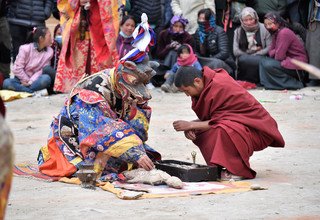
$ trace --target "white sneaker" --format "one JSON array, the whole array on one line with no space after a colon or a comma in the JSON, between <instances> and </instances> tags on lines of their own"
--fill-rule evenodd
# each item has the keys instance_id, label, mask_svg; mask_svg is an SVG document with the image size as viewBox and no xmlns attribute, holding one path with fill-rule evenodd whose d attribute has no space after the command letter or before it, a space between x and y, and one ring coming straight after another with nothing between
<instances>
[{"instance_id":1,"label":"white sneaker","mask_svg":"<svg viewBox=\"0 0 320 220\"><path fill-rule=\"evenodd\" d=\"M226 169L222 169L220 179L222 181L239 181L244 179L244 178L240 176L234 175L227 170Z\"/></svg>"},{"instance_id":2,"label":"white sneaker","mask_svg":"<svg viewBox=\"0 0 320 220\"><path fill-rule=\"evenodd\" d=\"M161 90L167 93L171 92L170 87L170 85L166 83L165 83L161 85Z\"/></svg>"},{"instance_id":3,"label":"white sneaker","mask_svg":"<svg viewBox=\"0 0 320 220\"><path fill-rule=\"evenodd\" d=\"M155 87L151 82L147 84L146 87L150 90L154 89Z\"/></svg>"},{"instance_id":4,"label":"white sneaker","mask_svg":"<svg viewBox=\"0 0 320 220\"><path fill-rule=\"evenodd\" d=\"M34 98L35 97L39 97L48 96L48 92L47 89L44 89L36 91L33 93Z\"/></svg>"}]
</instances>

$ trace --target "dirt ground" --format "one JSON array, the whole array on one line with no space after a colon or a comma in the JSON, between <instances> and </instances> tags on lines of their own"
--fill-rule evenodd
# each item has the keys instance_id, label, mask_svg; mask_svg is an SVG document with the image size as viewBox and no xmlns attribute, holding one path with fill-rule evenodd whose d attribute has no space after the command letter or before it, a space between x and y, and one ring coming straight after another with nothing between
<instances>
[{"instance_id":1,"label":"dirt ground","mask_svg":"<svg viewBox=\"0 0 320 220\"><path fill-rule=\"evenodd\" d=\"M251 158L252 168L257 171L257 178L248 182L255 183L268 188L268 190L243 192L239 193L156 199L132 200L120 200L114 195L101 189L93 190L84 189L79 186L55 182L51 183L20 177L14 177L13 184L7 209L6 219L137 219L320 219L320 134L320 88L310 87L297 91L268 91L260 89L249 91L256 97L278 122L279 128L286 142L286 146L282 149L269 147L263 151L255 153ZM60 94L48 97L37 97L22 99L6 103L7 109L7 120L14 134L15 140L15 159L16 163L28 161L35 163L39 148L46 143L49 127L53 116L57 115L67 95ZM191 161L190 154L194 149L197 153L197 163L205 164L199 150L191 142L184 138L183 133L175 132L172 126L172 122L177 119L194 119L195 115L190 108L190 98L181 93L173 94L165 94L158 88L152 91L153 99L149 102L154 111L151 120L148 144L162 153L164 159L174 159L186 161ZM293 100L289 97L294 93L303 94L303 100Z\"/></svg>"}]
</instances>

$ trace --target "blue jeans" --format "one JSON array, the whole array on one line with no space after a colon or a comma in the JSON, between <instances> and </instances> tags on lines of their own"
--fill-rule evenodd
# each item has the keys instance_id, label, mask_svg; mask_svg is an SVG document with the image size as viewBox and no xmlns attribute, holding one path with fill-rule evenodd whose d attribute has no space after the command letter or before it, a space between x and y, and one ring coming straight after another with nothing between
<instances>
[{"instance_id":1,"label":"blue jeans","mask_svg":"<svg viewBox=\"0 0 320 220\"><path fill-rule=\"evenodd\" d=\"M38 79L31 84L30 86L26 86L22 85L20 80L16 77L4 80L3 85L3 89L11 90L15 91L32 93L39 90L45 89L49 87L51 83L51 79L49 75L43 74L41 75L40 75Z\"/></svg>"},{"instance_id":2,"label":"blue jeans","mask_svg":"<svg viewBox=\"0 0 320 220\"><path fill-rule=\"evenodd\" d=\"M171 1L173 0L165 0L164 3L164 10L163 14L164 12L163 21L163 25L165 28L170 27L170 22L173 16L173 14L171 6Z\"/></svg>"}]
</instances>

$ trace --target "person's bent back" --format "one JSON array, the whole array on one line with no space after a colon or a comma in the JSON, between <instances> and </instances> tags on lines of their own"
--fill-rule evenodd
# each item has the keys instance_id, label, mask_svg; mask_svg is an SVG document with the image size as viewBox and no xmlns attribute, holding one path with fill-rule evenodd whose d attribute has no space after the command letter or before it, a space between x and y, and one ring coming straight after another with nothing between
<instances>
[{"instance_id":1,"label":"person's bent back","mask_svg":"<svg viewBox=\"0 0 320 220\"><path fill-rule=\"evenodd\" d=\"M184 131L186 137L194 142L200 149L205 160L208 165L217 165L222 169L221 179L235 175L240 179L245 178L255 178L256 172L250 166L249 159L253 152L262 150L268 146L280 147L284 147L284 141L277 127L277 123L256 99L235 81L229 75L224 69L217 69L213 70L205 66L202 72L193 67L180 67L175 78L175 85L188 96L191 96L193 110L196 114L198 118L191 122L180 120L172 123L176 131Z\"/></svg>"}]
</instances>

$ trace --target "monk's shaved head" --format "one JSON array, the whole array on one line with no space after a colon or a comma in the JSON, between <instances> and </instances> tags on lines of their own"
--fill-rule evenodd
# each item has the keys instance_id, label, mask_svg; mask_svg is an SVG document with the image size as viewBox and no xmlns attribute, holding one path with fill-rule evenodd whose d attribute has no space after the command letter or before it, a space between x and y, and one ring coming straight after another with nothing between
<instances>
[{"instance_id":1,"label":"monk's shaved head","mask_svg":"<svg viewBox=\"0 0 320 220\"><path fill-rule=\"evenodd\" d=\"M202 71L190 66L181 66L178 70L175 77L175 81L174 82L176 87L187 86L193 86L194 84L194 79L197 78L202 78Z\"/></svg>"}]
</instances>

